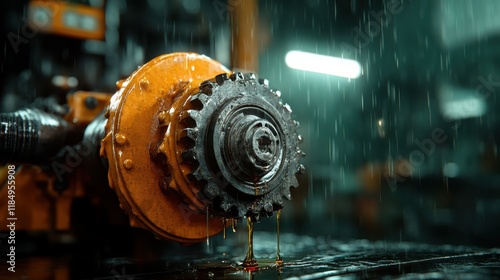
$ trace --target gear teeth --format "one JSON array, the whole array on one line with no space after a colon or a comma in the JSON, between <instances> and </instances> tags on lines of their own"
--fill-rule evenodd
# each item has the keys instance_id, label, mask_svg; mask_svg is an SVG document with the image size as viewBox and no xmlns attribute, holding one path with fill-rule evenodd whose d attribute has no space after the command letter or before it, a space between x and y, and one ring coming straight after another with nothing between
<instances>
[{"instance_id":1,"label":"gear teeth","mask_svg":"<svg viewBox=\"0 0 500 280\"><path fill-rule=\"evenodd\" d=\"M192 100L192 101L197 100L199 100L202 104L203 106L207 106L205 105L210 101L210 97L208 95L204 94L199 94L195 96Z\"/></svg>"},{"instance_id":2,"label":"gear teeth","mask_svg":"<svg viewBox=\"0 0 500 280\"><path fill-rule=\"evenodd\" d=\"M219 190L217 186L212 182L210 182L205 186L204 191L205 195L210 199L212 199L219 195Z\"/></svg>"},{"instance_id":3,"label":"gear teeth","mask_svg":"<svg viewBox=\"0 0 500 280\"><path fill-rule=\"evenodd\" d=\"M261 78L259 79L258 80L259 84L267 88L269 88L269 81L267 79Z\"/></svg>"},{"instance_id":4,"label":"gear teeth","mask_svg":"<svg viewBox=\"0 0 500 280\"><path fill-rule=\"evenodd\" d=\"M271 203L266 203L263 208L265 212L266 211L268 213L272 213L273 211L273 207Z\"/></svg>"},{"instance_id":5,"label":"gear teeth","mask_svg":"<svg viewBox=\"0 0 500 280\"><path fill-rule=\"evenodd\" d=\"M297 136L297 140L299 144L303 142L303 139L301 135L300 134Z\"/></svg>"},{"instance_id":6,"label":"gear teeth","mask_svg":"<svg viewBox=\"0 0 500 280\"><path fill-rule=\"evenodd\" d=\"M228 77L226 73L222 73L224 74L220 74L215 77L215 82L220 86L222 86L225 82L226 81L228 80Z\"/></svg>"},{"instance_id":7,"label":"gear teeth","mask_svg":"<svg viewBox=\"0 0 500 280\"><path fill-rule=\"evenodd\" d=\"M178 133L178 140L189 142L181 142L181 160L191 167L186 169L189 174L185 174L191 182L195 183L201 196L210 200L213 211L223 216L240 219L245 216L249 216L258 221L261 216L271 216L274 210L282 208L284 199L291 200L291 187L298 187L298 181L295 174L304 173L305 167L298 162L300 157L305 155L297 145L302 142L302 136L297 133L298 123L290 117L292 111L289 105L281 101L281 91L269 89L269 81L265 79L257 79L256 74L235 72L231 74L222 73L209 80L202 82L199 87L199 92L191 97L187 107L182 111L180 116L184 126ZM290 145L286 152L284 160L288 165L288 170L282 173L284 177L279 181L273 181L273 188L252 200L241 200L226 191L223 185L219 185L206 165L204 157L206 152L200 148L204 143L209 127L208 121L216 114L218 105L223 104L230 98L239 98L243 96L259 96L276 109L285 124L283 128ZM195 143L194 147L190 145L191 139Z\"/></svg>"},{"instance_id":8,"label":"gear teeth","mask_svg":"<svg viewBox=\"0 0 500 280\"><path fill-rule=\"evenodd\" d=\"M260 222L260 211L254 210L252 210L253 220L258 222L259 220Z\"/></svg>"},{"instance_id":9,"label":"gear teeth","mask_svg":"<svg viewBox=\"0 0 500 280\"><path fill-rule=\"evenodd\" d=\"M191 139L192 140L196 140L196 139L198 135L198 129L196 128L186 128L182 130L181 130L179 135L179 139L186 138L186 137Z\"/></svg>"},{"instance_id":10,"label":"gear teeth","mask_svg":"<svg viewBox=\"0 0 500 280\"><path fill-rule=\"evenodd\" d=\"M183 160L183 161L193 163L197 162L196 154L192 149L188 149L190 150L183 151L181 155Z\"/></svg>"},{"instance_id":11,"label":"gear teeth","mask_svg":"<svg viewBox=\"0 0 500 280\"><path fill-rule=\"evenodd\" d=\"M298 158L302 158L306 156L306 153L305 153L297 147L296 151L297 155Z\"/></svg>"},{"instance_id":12,"label":"gear teeth","mask_svg":"<svg viewBox=\"0 0 500 280\"><path fill-rule=\"evenodd\" d=\"M202 180L203 178L203 176L201 172L200 168L195 168L197 169L193 170L192 174L196 180Z\"/></svg>"},{"instance_id":13,"label":"gear teeth","mask_svg":"<svg viewBox=\"0 0 500 280\"><path fill-rule=\"evenodd\" d=\"M195 120L196 123L200 123L200 116L201 118L199 111L195 110L188 110L187 112L192 119Z\"/></svg>"},{"instance_id":14,"label":"gear teeth","mask_svg":"<svg viewBox=\"0 0 500 280\"><path fill-rule=\"evenodd\" d=\"M253 80L257 80L256 75L253 73L248 73L244 74L244 79L248 81Z\"/></svg>"},{"instance_id":15,"label":"gear teeth","mask_svg":"<svg viewBox=\"0 0 500 280\"><path fill-rule=\"evenodd\" d=\"M204 81L200 86L199 88L202 93L207 95L211 95L212 94L212 90L214 86L214 84L212 82L208 81Z\"/></svg>"},{"instance_id":16,"label":"gear teeth","mask_svg":"<svg viewBox=\"0 0 500 280\"><path fill-rule=\"evenodd\" d=\"M207 81L204 81L201 83L199 88L201 89L208 86L208 87L213 88L212 82L209 80L205 80Z\"/></svg>"},{"instance_id":17,"label":"gear teeth","mask_svg":"<svg viewBox=\"0 0 500 280\"><path fill-rule=\"evenodd\" d=\"M194 128L196 125L195 123L196 121L189 112L191 110L184 111L186 110L184 110L180 112L179 117L184 125L190 128Z\"/></svg>"},{"instance_id":18,"label":"gear teeth","mask_svg":"<svg viewBox=\"0 0 500 280\"><path fill-rule=\"evenodd\" d=\"M236 72L232 74L228 77L233 81L238 81L243 80L245 79L244 75L240 72Z\"/></svg>"},{"instance_id":19,"label":"gear teeth","mask_svg":"<svg viewBox=\"0 0 500 280\"><path fill-rule=\"evenodd\" d=\"M275 197L275 199L273 201L275 205L277 205L282 208L284 203L283 202L283 197L287 198L286 197L286 193L288 190L288 194L290 192L289 188L286 188L285 192L283 196L279 196Z\"/></svg>"},{"instance_id":20,"label":"gear teeth","mask_svg":"<svg viewBox=\"0 0 500 280\"><path fill-rule=\"evenodd\" d=\"M238 207L237 212L238 210L238 216L241 217L246 216L248 212L245 208L244 210L244 207Z\"/></svg>"},{"instance_id":21,"label":"gear teeth","mask_svg":"<svg viewBox=\"0 0 500 280\"><path fill-rule=\"evenodd\" d=\"M297 174L304 174L305 172L305 168L303 164L300 164L297 171Z\"/></svg>"},{"instance_id":22,"label":"gear teeth","mask_svg":"<svg viewBox=\"0 0 500 280\"><path fill-rule=\"evenodd\" d=\"M227 201L223 200L220 206L221 206L222 210L225 210L223 211L227 212L231 206Z\"/></svg>"},{"instance_id":23,"label":"gear teeth","mask_svg":"<svg viewBox=\"0 0 500 280\"><path fill-rule=\"evenodd\" d=\"M293 122L296 128L296 129L300 128L300 123L299 122L294 120Z\"/></svg>"},{"instance_id":24,"label":"gear teeth","mask_svg":"<svg viewBox=\"0 0 500 280\"><path fill-rule=\"evenodd\" d=\"M292 176L292 177L291 181L292 179L291 185L292 187L297 188L299 185L297 178L294 176Z\"/></svg>"},{"instance_id":25,"label":"gear teeth","mask_svg":"<svg viewBox=\"0 0 500 280\"><path fill-rule=\"evenodd\" d=\"M191 108L198 111L203 109L210 101L211 97L210 98L211 92L211 88L210 91L206 93L202 92L195 95L191 97L190 102L193 108Z\"/></svg>"}]
</instances>

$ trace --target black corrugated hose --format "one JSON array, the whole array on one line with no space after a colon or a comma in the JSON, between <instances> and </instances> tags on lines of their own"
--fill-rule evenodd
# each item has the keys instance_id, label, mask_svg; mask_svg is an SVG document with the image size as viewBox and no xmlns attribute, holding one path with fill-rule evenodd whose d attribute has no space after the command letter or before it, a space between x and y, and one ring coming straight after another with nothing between
<instances>
[{"instance_id":1,"label":"black corrugated hose","mask_svg":"<svg viewBox=\"0 0 500 280\"><path fill-rule=\"evenodd\" d=\"M38 163L56 155L59 150L66 145L71 145L80 141L82 132L78 132L76 128L60 117L56 115L50 114L34 108L28 108L19 110L15 112L0 114L0 162L11 162Z\"/></svg>"}]
</instances>

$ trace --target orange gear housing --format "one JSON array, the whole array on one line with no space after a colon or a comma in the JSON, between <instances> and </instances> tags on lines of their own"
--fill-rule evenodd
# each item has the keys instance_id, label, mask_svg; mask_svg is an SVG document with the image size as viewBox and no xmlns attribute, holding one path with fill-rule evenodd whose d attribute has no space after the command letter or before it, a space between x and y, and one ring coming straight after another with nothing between
<instances>
[{"instance_id":1,"label":"orange gear housing","mask_svg":"<svg viewBox=\"0 0 500 280\"><path fill-rule=\"evenodd\" d=\"M117 82L118 92L113 96L107 114L106 135L101 144L101 156L107 157L109 164L108 178L110 185L116 192L119 198L121 208L128 213L131 226L144 228L151 231L158 237L186 243L197 242L222 231L223 225L220 218L208 217L207 206L201 203L185 204L184 200L197 201L196 196L185 177L190 171L190 166L181 162L181 152L178 145L184 145L182 135L175 133L182 130L182 109L186 102L198 89L202 82L222 73L230 73L228 69L219 63L205 56L192 53L173 53L158 57L142 66L127 79Z\"/></svg>"}]
</instances>

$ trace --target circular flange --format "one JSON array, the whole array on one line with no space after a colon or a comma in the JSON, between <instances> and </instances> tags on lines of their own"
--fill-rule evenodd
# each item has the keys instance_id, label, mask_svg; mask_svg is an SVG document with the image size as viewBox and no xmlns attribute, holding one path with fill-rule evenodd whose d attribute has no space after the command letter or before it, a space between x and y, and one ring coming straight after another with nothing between
<instances>
[{"instance_id":1,"label":"circular flange","mask_svg":"<svg viewBox=\"0 0 500 280\"><path fill-rule=\"evenodd\" d=\"M169 136L178 124L182 106L198 88L201 82L220 73L229 73L227 69L219 63L205 56L191 53L174 53L155 58L137 70L125 81L119 83L120 87L111 100L106 127L106 135L101 144L101 155L107 157L109 164L109 184L116 191L122 208L128 213L131 225L148 229L158 237L186 243L198 242L221 231L223 226L219 218L209 218L207 223L207 215L197 207L185 203L185 199L177 195L184 190L191 190L184 178L182 163L178 162L178 151L176 151L176 139ZM187 192L183 195L187 195L191 200L197 200L193 193ZM158 154L164 155L161 159Z\"/></svg>"}]
</instances>

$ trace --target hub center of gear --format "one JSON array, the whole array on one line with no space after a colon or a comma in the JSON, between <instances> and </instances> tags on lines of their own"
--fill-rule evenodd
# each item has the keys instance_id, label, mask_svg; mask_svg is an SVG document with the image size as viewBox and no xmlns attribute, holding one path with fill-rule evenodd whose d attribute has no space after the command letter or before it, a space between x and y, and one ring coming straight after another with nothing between
<instances>
[{"instance_id":1,"label":"hub center of gear","mask_svg":"<svg viewBox=\"0 0 500 280\"><path fill-rule=\"evenodd\" d=\"M227 162L232 163L230 166L231 173L246 182L257 182L261 181L263 177L271 171L273 166L281 160L280 136L272 123L265 119L269 115L262 113L263 119L253 114L257 113L261 113L263 109L248 107L236 110L226 129L222 150L223 155Z\"/></svg>"},{"instance_id":2,"label":"hub center of gear","mask_svg":"<svg viewBox=\"0 0 500 280\"><path fill-rule=\"evenodd\" d=\"M276 134L272 130L276 130L269 122L265 121L260 121L247 130L247 142L249 142L246 147L251 146L251 151L250 160L258 165L255 166L263 170L267 170L269 166L273 164L277 158L277 146L279 145L279 141ZM251 134L251 137L248 135Z\"/></svg>"}]
</instances>

